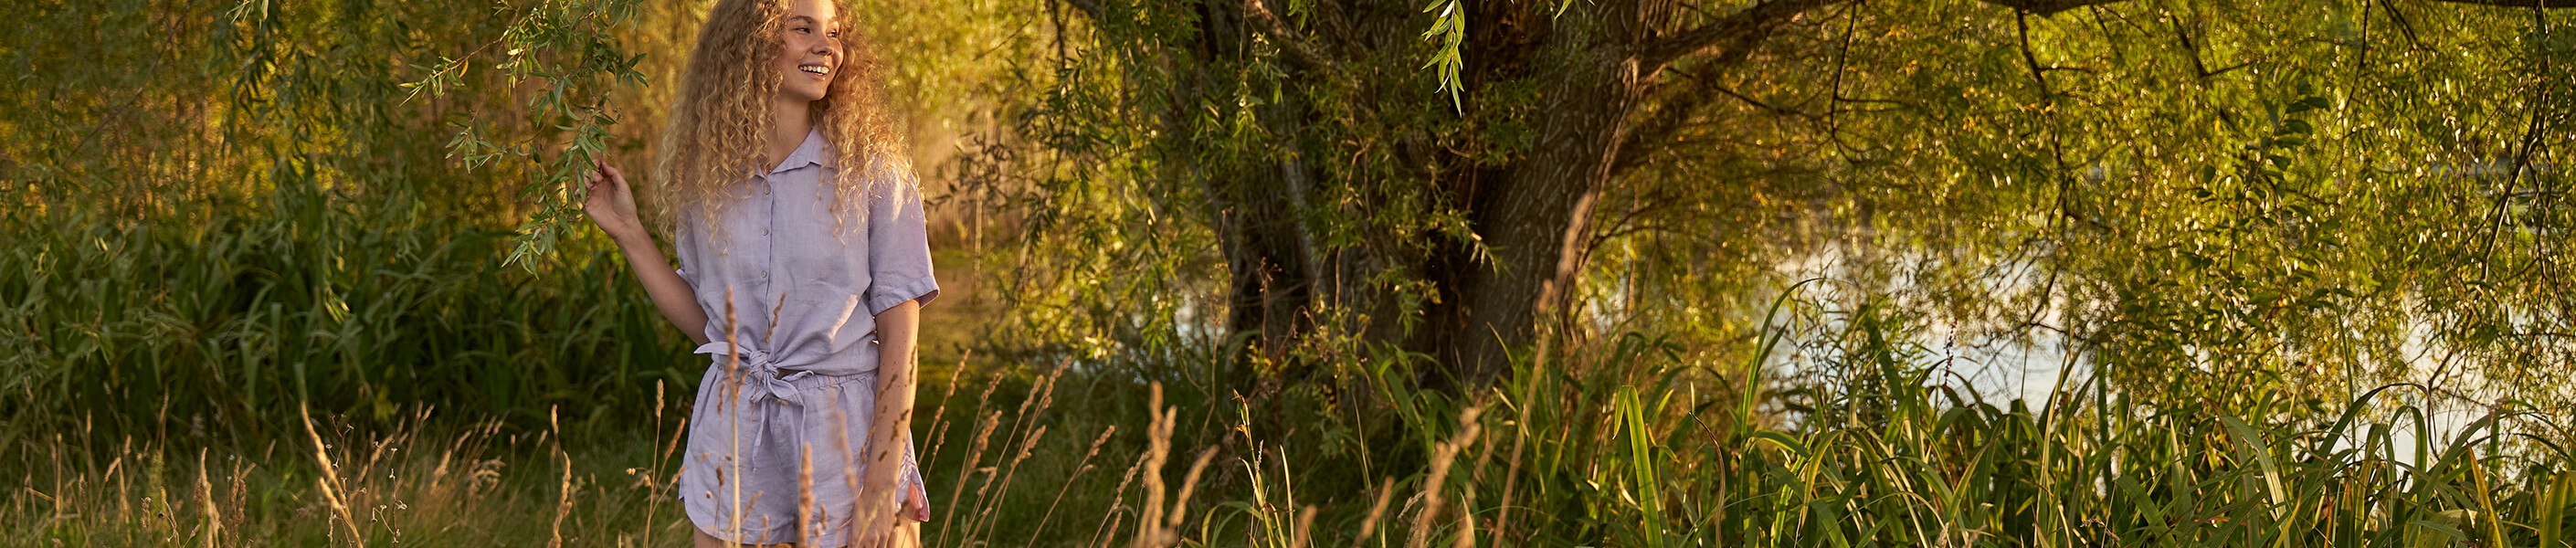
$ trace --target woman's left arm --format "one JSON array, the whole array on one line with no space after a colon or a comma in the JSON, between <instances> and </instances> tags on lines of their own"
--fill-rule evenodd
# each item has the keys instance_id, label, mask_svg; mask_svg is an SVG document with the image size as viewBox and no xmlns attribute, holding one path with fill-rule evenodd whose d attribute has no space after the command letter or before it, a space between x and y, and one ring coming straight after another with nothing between
<instances>
[{"instance_id":1,"label":"woman's left arm","mask_svg":"<svg viewBox=\"0 0 2576 548\"><path fill-rule=\"evenodd\" d=\"M876 403L870 427L860 500L873 507L868 512L880 517L870 523L893 524L899 508L900 493L895 492L903 461L902 451L907 445L918 374L915 353L921 306L918 301L905 301L875 315L880 354Z\"/></svg>"},{"instance_id":2,"label":"woman's left arm","mask_svg":"<svg viewBox=\"0 0 2576 548\"><path fill-rule=\"evenodd\" d=\"M860 546L879 546L903 519L900 501L912 498L900 491L910 432L910 424L920 372L916 354L921 308L937 297L939 292L932 267L924 212L916 177L907 171L886 174L903 178L895 188L869 197L867 229L870 282L864 298L868 310L874 310L879 357L877 399L869 430L860 495L861 506L854 517L870 518L866 527L878 533L860 537Z\"/></svg>"}]
</instances>

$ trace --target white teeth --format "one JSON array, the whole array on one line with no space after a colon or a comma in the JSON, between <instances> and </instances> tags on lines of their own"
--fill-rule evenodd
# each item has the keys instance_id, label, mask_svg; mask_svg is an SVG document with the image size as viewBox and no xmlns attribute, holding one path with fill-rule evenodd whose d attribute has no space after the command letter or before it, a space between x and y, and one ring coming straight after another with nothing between
<instances>
[{"instance_id":1,"label":"white teeth","mask_svg":"<svg viewBox=\"0 0 2576 548\"><path fill-rule=\"evenodd\" d=\"M801 66L797 68L804 72L820 75L828 75L829 71L826 68L818 66Z\"/></svg>"}]
</instances>

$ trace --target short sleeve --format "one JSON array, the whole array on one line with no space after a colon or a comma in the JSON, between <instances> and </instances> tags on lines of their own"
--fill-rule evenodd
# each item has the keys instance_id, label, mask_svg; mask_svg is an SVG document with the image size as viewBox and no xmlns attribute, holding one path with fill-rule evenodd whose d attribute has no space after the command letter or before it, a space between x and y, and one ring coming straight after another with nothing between
<instances>
[{"instance_id":1,"label":"short sleeve","mask_svg":"<svg viewBox=\"0 0 2576 548\"><path fill-rule=\"evenodd\" d=\"M908 172L899 175L901 183L894 188L870 193L866 218L871 282L863 295L871 316L879 314L906 301L917 301L926 306L938 295L927 238L925 213L915 176Z\"/></svg>"},{"instance_id":2,"label":"short sleeve","mask_svg":"<svg viewBox=\"0 0 2576 548\"><path fill-rule=\"evenodd\" d=\"M694 290L700 285L696 275L694 246L697 231L695 224L684 221L672 233L673 258L677 260L678 265L675 269L675 274Z\"/></svg>"}]
</instances>

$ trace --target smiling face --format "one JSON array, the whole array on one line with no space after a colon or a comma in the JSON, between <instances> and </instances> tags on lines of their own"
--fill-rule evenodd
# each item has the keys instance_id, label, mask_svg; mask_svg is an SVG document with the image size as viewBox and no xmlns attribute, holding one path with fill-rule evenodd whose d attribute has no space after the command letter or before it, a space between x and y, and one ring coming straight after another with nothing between
<instances>
[{"instance_id":1,"label":"smiling face","mask_svg":"<svg viewBox=\"0 0 2576 548\"><path fill-rule=\"evenodd\" d=\"M804 102L819 100L826 96L835 73L839 70L843 55L839 42L840 28L835 6L830 0L795 0L789 5L783 30L782 49L775 62L775 68L781 72L780 99Z\"/></svg>"}]
</instances>

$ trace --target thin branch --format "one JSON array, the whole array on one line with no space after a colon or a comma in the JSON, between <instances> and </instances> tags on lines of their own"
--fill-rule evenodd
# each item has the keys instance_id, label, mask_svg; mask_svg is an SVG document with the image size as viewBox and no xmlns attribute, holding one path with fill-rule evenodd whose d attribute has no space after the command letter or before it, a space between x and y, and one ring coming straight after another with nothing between
<instances>
[{"instance_id":1,"label":"thin branch","mask_svg":"<svg viewBox=\"0 0 2576 548\"><path fill-rule=\"evenodd\" d=\"M2047 16L2073 9L2107 4L2122 3L2131 0L1982 0L1987 3L2027 11L2036 15ZM2576 0L2430 0L2434 2L2502 7L2535 8L2576 8Z\"/></svg>"},{"instance_id":2,"label":"thin branch","mask_svg":"<svg viewBox=\"0 0 2576 548\"><path fill-rule=\"evenodd\" d=\"M2576 8L2576 0L2432 0L2439 2L2503 7L2538 8Z\"/></svg>"},{"instance_id":3,"label":"thin branch","mask_svg":"<svg viewBox=\"0 0 2576 548\"><path fill-rule=\"evenodd\" d=\"M1069 5L1082 12L1084 16L1095 22L1100 21L1104 19L1106 7L1102 4L1102 0L1063 0Z\"/></svg>"},{"instance_id":4,"label":"thin branch","mask_svg":"<svg viewBox=\"0 0 2576 548\"><path fill-rule=\"evenodd\" d=\"M2027 18L2030 13L2026 11L2016 13L2016 35L2018 39L2019 53L2031 75L2040 87L2043 97L2053 98L2054 92L2052 87L2045 75L2045 69L2037 60L2030 44Z\"/></svg>"},{"instance_id":5,"label":"thin branch","mask_svg":"<svg viewBox=\"0 0 2576 548\"><path fill-rule=\"evenodd\" d=\"M1746 104L1775 114L1795 116L1805 118L1814 118L1814 115L1794 109L1772 105L1748 96L1723 85L1715 84L1703 84L1705 89L1713 90L1719 93L1736 99Z\"/></svg>"},{"instance_id":6,"label":"thin branch","mask_svg":"<svg viewBox=\"0 0 2576 548\"><path fill-rule=\"evenodd\" d=\"M1637 51L1642 69L1650 71L1659 69L1681 58L1705 52L1715 46L1766 33L1778 24L1808 10L1849 0L1772 0L1734 13L1698 27L1670 35L1643 45Z\"/></svg>"},{"instance_id":7,"label":"thin branch","mask_svg":"<svg viewBox=\"0 0 2576 548\"><path fill-rule=\"evenodd\" d=\"M1262 0L1244 0L1244 19L1256 30L1279 47L1290 64L1301 69L1336 76L1342 73L1334 60L1293 29L1288 27L1268 9Z\"/></svg>"},{"instance_id":8,"label":"thin branch","mask_svg":"<svg viewBox=\"0 0 2576 548\"><path fill-rule=\"evenodd\" d=\"M1698 89L1711 90L1739 100L1749 105L1774 114L1794 116L1803 118L1814 119L1816 115L1796 109L1773 105L1741 93L1717 81L1717 74L1702 74L1716 72L1704 67L1697 71L1677 69L1667 69L1667 71L1678 75L1696 85Z\"/></svg>"},{"instance_id":9,"label":"thin branch","mask_svg":"<svg viewBox=\"0 0 2576 548\"><path fill-rule=\"evenodd\" d=\"M2497 194L2494 203L2492 220L2480 253L2481 278L2489 277L2492 271L2494 246L2509 215L2510 200L2516 193L2520 177L2529 168L2532 154L2541 144L2542 131L2548 118L2544 116L2553 87L2543 83L2531 110L2529 128L2521 146L2515 156L2511 172L2507 176L2503 192ZM2547 67L2544 57L2542 73L2546 73Z\"/></svg>"}]
</instances>

